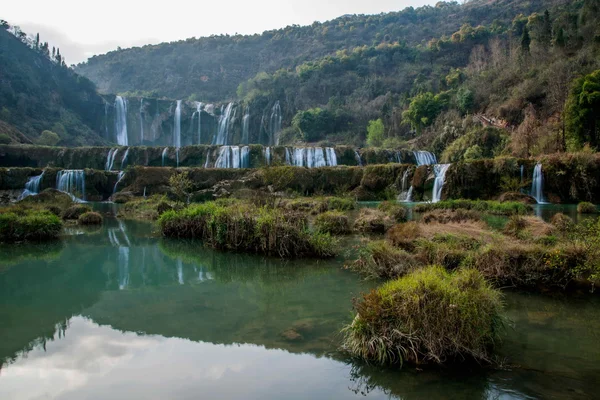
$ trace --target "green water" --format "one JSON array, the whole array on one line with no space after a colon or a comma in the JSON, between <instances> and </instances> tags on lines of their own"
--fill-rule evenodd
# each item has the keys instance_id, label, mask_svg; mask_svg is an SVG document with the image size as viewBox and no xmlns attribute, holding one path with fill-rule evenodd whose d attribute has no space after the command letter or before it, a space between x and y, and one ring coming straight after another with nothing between
<instances>
[{"instance_id":1,"label":"green water","mask_svg":"<svg viewBox=\"0 0 600 400\"><path fill-rule=\"evenodd\" d=\"M149 223L123 222L108 219L102 228L90 229L70 228L61 244L0 247L0 399L170 399L323 399L374 398L431 399L592 398L597 395L596 383L600 375L600 302L594 298L570 299L506 293L508 315L514 322L500 351L508 367L499 371L428 370L377 368L353 361L338 351L340 327L351 319L351 299L373 286L341 268L342 260L289 262L252 256L214 252L194 243L167 241L158 237Z\"/></svg>"}]
</instances>

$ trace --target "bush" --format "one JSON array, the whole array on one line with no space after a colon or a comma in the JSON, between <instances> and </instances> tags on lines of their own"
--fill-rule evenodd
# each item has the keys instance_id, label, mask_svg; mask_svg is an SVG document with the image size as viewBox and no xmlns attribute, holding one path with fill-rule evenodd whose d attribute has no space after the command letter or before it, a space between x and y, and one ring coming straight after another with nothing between
<instances>
[{"instance_id":1,"label":"bush","mask_svg":"<svg viewBox=\"0 0 600 400\"><path fill-rule=\"evenodd\" d=\"M582 202L578 204L577 209L578 213L583 214L592 214L597 212L597 209L595 205L591 203L587 202Z\"/></svg>"},{"instance_id":2,"label":"bush","mask_svg":"<svg viewBox=\"0 0 600 400\"><path fill-rule=\"evenodd\" d=\"M82 225L98 225L102 224L103 220L103 219L102 215L96 212L87 212L81 215L80 215L78 219L78 223Z\"/></svg>"},{"instance_id":3,"label":"bush","mask_svg":"<svg viewBox=\"0 0 600 400\"><path fill-rule=\"evenodd\" d=\"M413 250L414 246L413 242L421 236L421 230L419 224L414 221L409 222L395 225L387 231L386 237L389 242L395 246L403 248L409 250Z\"/></svg>"},{"instance_id":4,"label":"bush","mask_svg":"<svg viewBox=\"0 0 600 400\"><path fill-rule=\"evenodd\" d=\"M562 213L556 213L551 219L551 224L560 232L566 232L570 230L571 230L574 225L574 224L573 220L569 217Z\"/></svg>"},{"instance_id":5,"label":"bush","mask_svg":"<svg viewBox=\"0 0 600 400\"><path fill-rule=\"evenodd\" d=\"M315 220L315 225L317 232L323 233L338 234L344 234L350 232L350 227L349 218L341 212L335 211L328 211L317 216Z\"/></svg>"},{"instance_id":6,"label":"bush","mask_svg":"<svg viewBox=\"0 0 600 400\"><path fill-rule=\"evenodd\" d=\"M355 209L356 203L354 199L339 197L327 197L326 200L328 210L347 211Z\"/></svg>"},{"instance_id":7,"label":"bush","mask_svg":"<svg viewBox=\"0 0 600 400\"><path fill-rule=\"evenodd\" d=\"M70 207L63 211L62 215L62 219L65 220L74 220L78 219L81 215L86 213L92 211L90 207L86 205L81 204L77 204Z\"/></svg>"},{"instance_id":8,"label":"bush","mask_svg":"<svg viewBox=\"0 0 600 400\"><path fill-rule=\"evenodd\" d=\"M396 222L407 222L408 212L407 208L401 205L394 202L389 201L385 201L379 204L378 209L384 212L389 216Z\"/></svg>"},{"instance_id":9,"label":"bush","mask_svg":"<svg viewBox=\"0 0 600 400\"><path fill-rule=\"evenodd\" d=\"M386 215L382 212L378 210L366 208L362 208L358 217L356 220L354 227L357 231L367 233L384 233L386 229Z\"/></svg>"},{"instance_id":10,"label":"bush","mask_svg":"<svg viewBox=\"0 0 600 400\"><path fill-rule=\"evenodd\" d=\"M414 272L404 277L389 282L372 291L354 304L356 315L352 323L343 329L344 339L343 347L352 355L377 364L402 364L406 362L417 364L444 364L466 360L489 361L494 346L498 343L503 326L501 293L490 286L478 271L471 269L461 269L454 273L449 273L440 267L432 266Z\"/></svg>"},{"instance_id":11,"label":"bush","mask_svg":"<svg viewBox=\"0 0 600 400\"><path fill-rule=\"evenodd\" d=\"M369 278L381 278L388 279L400 277L413 270L417 267L418 263L412 255L403 250L394 247L386 241L369 241L359 250L359 258L347 266L350 269L365 275Z\"/></svg>"},{"instance_id":12,"label":"bush","mask_svg":"<svg viewBox=\"0 0 600 400\"><path fill-rule=\"evenodd\" d=\"M51 131L46 130L41 133L41 134L37 141L39 145L52 146L56 146L59 142L60 141L60 137L55 133Z\"/></svg>"},{"instance_id":13,"label":"bush","mask_svg":"<svg viewBox=\"0 0 600 400\"><path fill-rule=\"evenodd\" d=\"M5 242L30 241L40 241L54 239L58 237L62 229L62 222L58 217L47 210L39 209L25 209L13 207L3 210L0 214L0 241Z\"/></svg>"}]
</instances>

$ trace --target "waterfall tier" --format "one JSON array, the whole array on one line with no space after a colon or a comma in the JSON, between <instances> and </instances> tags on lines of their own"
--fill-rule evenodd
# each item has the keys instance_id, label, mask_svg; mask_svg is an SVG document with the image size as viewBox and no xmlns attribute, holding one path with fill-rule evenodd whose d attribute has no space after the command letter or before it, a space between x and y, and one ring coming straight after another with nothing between
<instances>
[{"instance_id":1,"label":"waterfall tier","mask_svg":"<svg viewBox=\"0 0 600 400\"><path fill-rule=\"evenodd\" d=\"M451 164L435 164L434 167L434 173L435 177L432 195L432 202L435 203L441 200L442 191L445 181L446 173Z\"/></svg>"},{"instance_id":2,"label":"waterfall tier","mask_svg":"<svg viewBox=\"0 0 600 400\"><path fill-rule=\"evenodd\" d=\"M62 170L57 173L56 182L56 189L68 194L76 201L85 201L85 174L84 170Z\"/></svg>"},{"instance_id":3,"label":"waterfall tier","mask_svg":"<svg viewBox=\"0 0 600 400\"><path fill-rule=\"evenodd\" d=\"M25 185L25 188L21 195L19 196L18 200L21 200L27 196L39 194L41 181L43 179L44 173L43 171L41 175L30 177L29 179Z\"/></svg>"}]
</instances>

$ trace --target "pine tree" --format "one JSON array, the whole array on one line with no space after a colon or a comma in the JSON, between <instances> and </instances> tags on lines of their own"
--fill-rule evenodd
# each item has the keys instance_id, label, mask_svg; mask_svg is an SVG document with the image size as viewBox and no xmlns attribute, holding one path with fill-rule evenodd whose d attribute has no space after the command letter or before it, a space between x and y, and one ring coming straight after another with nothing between
<instances>
[{"instance_id":1,"label":"pine tree","mask_svg":"<svg viewBox=\"0 0 600 400\"><path fill-rule=\"evenodd\" d=\"M56 55L56 50L54 46L53 45L52 52L52 59L55 59Z\"/></svg>"},{"instance_id":2,"label":"pine tree","mask_svg":"<svg viewBox=\"0 0 600 400\"><path fill-rule=\"evenodd\" d=\"M551 21L550 14L548 10L544 11L544 15L542 23L542 30L541 34L540 39L541 44L546 48L550 45L552 37L552 26Z\"/></svg>"},{"instance_id":3,"label":"pine tree","mask_svg":"<svg viewBox=\"0 0 600 400\"><path fill-rule=\"evenodd\" d=\"M35 44L35 48L38 52L40 49L40 37L39 33L36 34Z\"/></svg>"},{"instance_id":4,"label":"pine tree","mask_svg":"<svg viewBox=\"0 0 600 400\"><path fill-rule=\"evenodd\" d=\"M564 49L566 46L566 39L565 35L564 30L563 28L560 28L557 33L554 41L554 45L562 49Z\"/></svg>"},{"instance_id":5,"label":"pine tree","mask_svg":"<svg viewBox=\"0 0 600 400\"><path fill-rule=\"evenodd\" d=\"M525 26L523 30L523 33L521 37L521 50L523 54L529 54L530 52L530 48L531 40L527 26Z\"/></svg>"}]
</instances>

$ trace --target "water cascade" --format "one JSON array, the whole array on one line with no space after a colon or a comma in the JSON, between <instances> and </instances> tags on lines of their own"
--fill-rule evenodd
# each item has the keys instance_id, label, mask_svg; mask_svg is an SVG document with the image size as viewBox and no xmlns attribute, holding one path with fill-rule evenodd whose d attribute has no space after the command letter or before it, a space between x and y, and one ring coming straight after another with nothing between
<instances>
[{"instance_id":1,"label":"water cascade","mask_svg":"<svg viewBox=\"0 0 600 400\"><path fill-rule=\"evenodd\" d=\"M60 191L64 192L70 195L74 201L85 201L85 174L83 170L62 170L57 173L56 182L56 189Z\"/></svg>"},{"instance_id":2,"label":"water cascade","mask_svg":"<svg viewBox=\"0 0 600 400\"><path fill-rule=\"evenodd\" d=\"M215 137L213 141L213 145L227 145L229 138L229 127L232 117L232 113L234 109L234 103L229 103L226 108L222 113L219 119L217 135Z\"/></svg>"},{"instance_id":3,"label":"water cascade","mask_svg":"<svg viewBox=\"0 0 600 400\"><path fill-rule=\"evenodd\" d=\"M269 147L265 147L263 151L266 165L271 165L271 148Z\"/></svg>"},{"instance_id":4,"label":"water cascade","mask_svg":"<svg viewBox=\"0 0 600 400\"><path fill-rule=\"evenodd\" d=\"M197 102L196 105L197 107L196 112L198 116L198 144L202 144L201 125L201 110L203 106L203 103L201 102ZM193 127L193 122L192 125Z\"/></svg>"},{"instance_id":5,"label":"water cascade","mask_svg":"<svg viewBox=\"0 0 600 400\"><path fill-rule=\"evenodd\" d=\"M208 168L209 167L209 163L211 156L211 152L212 151L208 150L207 155L207 157L205 161L204 168Z\"/></svg>"},{"instance_id":6,"label":"water cascade","mask_svg":"<svg viewBox=\"0 0 600 400\"><path fill-rule=\"evenodd\" d=\"M125 175L126 174L122 171L121 170L118 174L118 178L117 181L114 186L113 191L113 196L117 191L117 189L118 185L121 181Z\"/></svg>"},{"instance_id":7,"label":"water cascade","mask_svg":"<svg viewBox=\"0 0 600 400\"><path fill-rule=\"evenodd\" d=\"M123 170L126 165L126 164L128 157L129 152L129 148L127 148L125 153L122 159L121 164L121 170Z\"/></svg>"},{"instance_id":8,"label":"water cascade","mask_svg":"<svg viewBox=\"0 0 600 400\"><path fill-rule=\"evenodd\" d=\"M176 166L178 169L179 165L179 150L181 149L177 148L176 149Z\"/></svg>"},{"instance_id":9,"label":"water cascade","mask_svg":"<svg viewBox=\"0 0 600 400\"><path fill-rule=\"evenodd\" d=\"M25 186L25 188L21 195L19 196L18 200L21 200L27 196L39 194L40 184L42 179L44 175L45 170L41 175L30 177L29 179Z\"/></svg>"},{"instance_id":10,"label":"water cascade","mask_svg":"<svg viewBox=\"0 0 600 400\"><path fill-rule=\"evenodd\" d=\"M356 160L357 160L358 166L361 166L362 168L363 164L362 159L358 151L356 150L354 151Z\"/></svg>"},{"instance_id":11,"label":"water cascade","mask_svg":"<svg viewBox=\"0 0 600 400\"><path fill-rule=\"evenodd\" d=\"M165 147L162 153L162 167L166 166L165 165L165 162L168 150L168 147Z\"/></svg>"},{"instance_id":12,"label":"water cascade","mask_svg":"<svg viewBox=\"0 0 600 400\"><path fill-rule=\"evenodd\" d=\"M140 100L140 107L139 111L140 119L140 145L142 145L144 140L144 118L143 103L144 99L142 97Z\"/></svg>"},{"instance_id":13,"label":"water cascade","mask_svg":"<svg viewBox=\"0 0 600 400\"><path fill-rule=\"evenodd\" d=\"M222 146L219 151L219 154L214 166L216 168L248 168L250 159L249 158L249 147L247 146L239 147L241 146Z\"/></svg>"},{"instance_id":14,"label":"water cascade","mask_svg":"<svg viewBox=\"0 0 600 400\"><path fill-rule=\"evenodd\" d=\"M249 144L249 134L250 112L250 107L248 106L242 120L242 138L241 142L246 145Z\"/></svg>"},{"instance_id":15,"label":"water cascade","mask_svg":"<svg viewBox=\"0 0 600 400\"><path fill-rule=\"evenodd\" d=\"M177 104L174 117L173 141L173 146L178 149L181 145L181 105L182 101L178 99L176 104Z\"/></svg>"},{"instance_id":16,"label":"water cascade","mask_svg":"<svg viewBox=\"0 0 600 400\"><path fill-rule=\"evenodd\" d=\"M121 146L128 146L127 118L127 100L120 96L116 96L115 104L116 114L116 129L117 143Z\"/></svg>"},{"instance_id":17,"label":"water cascade","mask_svg":"<svg viewBox=\"0 0 600 400\"><path fill-rule=\"evenodd\" d=\"M326 166L337 166L337 157L335 151L335 149L331 147L326 147L325 150L327 158L326 162Z\"/></svg>"},{"instance_id":18,"label":"water cascade","mask_svg":"<svg viewBox=\"0 0 600 400\"><path fill-rule=\"evenodd\" d=\"M434 164L434 172L435 178L432 195L432 202L435 203L440 201L442 192L443 186L445 182L445 176L447 171L451 164Z\"/></svg>"},{"instance_id":19,"label":"water cascade","mask_svg":"<svg viewBox=\"0 0 600 400\"><path fill-rule=\"evenodd\" d=\"M437 160L435 156L435 155L427 151L414 151L413 153L415 157L418 166L425 165L430 165L437 164Z\"/></svg>"},{"instance_id":20,"label":"water cascade","mask_svg":"<svg viewBox=\"0 0 600 400\"><path fill-rule=\"evenodd\" d=\"M300 167L315 168L327 166L337 166L337 157L335 153L335 149L331 147L328 147L324 149L320 147L297 147L292 149L286 148L286 164Z\"/></svg>"},{"instance_id":21,"label":"water cascade","mask_svg":"<svg viewBox=\"0 0 600 400\"><path fill-rule=\"evenodd\" d=\"M398 197L398 201L403 202L411 202L412 200L413 187L412 185L408 186L408 179L410 172L410 168L407 168L404 172L402 178L401 185L401 192Z\"/></svg>"},{"instance_id":22,"label":"water cascade","mask_svg":"<svg viewBox=\"0 0 600 400\"><path fill-rule=\"evenodd\" d=\"M279 133L281 130L282 118L282 114L280 104L278 100L274 105L272 109L270 120L269 130L270 130L269 144L275 146L279 145Z\"/></svg>"},{"instance_id":23,"label":"water cascade","mask_svg":"<svg viewBox=\"0 0 600 400\"><path fill-rule=\"evenodd\" d=\"M543 194L543 178L542 163L537 163L534 169L531 191L531 196L535 198L538 204L542 204L546 203Z\"/></svg>"},{"instance_id":24,"label":"water cascade","mask_svg":"<svg viewBox=\"0 0 600 400\"><path fill-rule=\"evenodd\" d=\"M107 159L105 165L105 170L107 171L111 171L114 165L114 162L119 149L118 148L114 148L108 151L110 152L107 155Z\"/></svg>"},{"instance_id":25,"label":"water cascade","mask_svg":"<svg viewBox=\"0 0 600 400\"><path fill-rule=\"evenodd\" d=\"M395 161L399 164L403 163L402 162L402 159L401 154L398 150L394 155L395 155Z\"/></svg>"}]
</instances>

